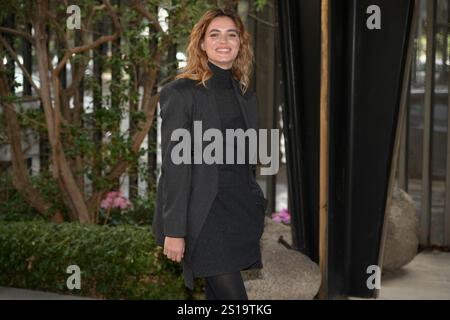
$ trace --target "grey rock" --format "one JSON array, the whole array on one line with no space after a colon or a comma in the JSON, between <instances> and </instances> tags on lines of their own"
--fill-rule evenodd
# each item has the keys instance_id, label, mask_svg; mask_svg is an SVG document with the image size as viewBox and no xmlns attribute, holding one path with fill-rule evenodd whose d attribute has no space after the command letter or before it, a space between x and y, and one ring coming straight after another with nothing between
<instances>
[{"instance_id":1,"label":"grey rock","mask_svg":"<svg viewBox=\"0 0 450 320\"><path fill-rule=\"evenodd\" d=\"M388 213L386 242L383 260L383 269L387 271L394 271L409 263L416 255L418 251L419 241L419 224L413 199L404 191L395 186L391 203L391 207Z\"/></svg>"},{"instance_id":2,"label":"grey rock","mask_svg":"<svg viewBox=\"0 0 450 320\"><path fill-rule=\"evenodd\" d=\"M273 221L269 218L266 218L266 224L264 233L261 240L262 259L263 269L259 270L244 271L242 272L249 299L254 300L258 299L263 300L290 300L313 299L319 289L321 281L321 277L320 270L317 264L312 261L306 256L295 250L289 249L284 245L278 242L280 235L292 247L290 227Z\"/></svg>"}]
</instances>

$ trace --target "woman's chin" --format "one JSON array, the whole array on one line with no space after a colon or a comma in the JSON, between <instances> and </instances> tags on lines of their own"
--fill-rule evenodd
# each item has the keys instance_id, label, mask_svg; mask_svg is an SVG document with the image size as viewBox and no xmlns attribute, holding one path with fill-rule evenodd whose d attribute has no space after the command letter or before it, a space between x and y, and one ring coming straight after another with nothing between
<instances>
[{"instance_id":1,"label":"woman's chin","mask_svg":"<svg viewBox=\"0 0 450 320\"><path fill-rule=\"evenodd\" d=\"M231 66L233 62L233 59L231 59L228 57L216 57L213 59L210 60L218 65L222 67L227 66Z\"/></svg>"}]
</instances>

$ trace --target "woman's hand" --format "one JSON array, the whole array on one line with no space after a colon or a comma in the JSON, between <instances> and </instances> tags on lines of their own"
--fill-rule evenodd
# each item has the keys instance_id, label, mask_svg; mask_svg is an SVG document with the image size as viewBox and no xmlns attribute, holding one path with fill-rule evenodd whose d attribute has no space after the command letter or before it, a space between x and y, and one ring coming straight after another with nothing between
<instances>
[{"instance_id":1,"label":"woman's hand","mask_svg":"<svg viewBox=\"0 0 450 320\"><path fill-rule=\"evenodd\" d=\"M164 255L165 255L170 259L177 262L180 262L184 255L185 247L185 239L183 238L175 238L166 236L165 238L164 245Z\"/></svg>"}]
</instances>

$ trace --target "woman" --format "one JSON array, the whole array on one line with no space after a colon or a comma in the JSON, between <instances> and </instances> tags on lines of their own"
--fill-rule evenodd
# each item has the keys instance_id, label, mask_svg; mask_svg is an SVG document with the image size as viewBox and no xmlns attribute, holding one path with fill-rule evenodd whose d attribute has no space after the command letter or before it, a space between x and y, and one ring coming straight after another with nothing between
<instances>
[{"instance_id":1,"label":"woman","mask_svg":"<svg viewBox=\"0 0 450 320\"><path fill-rule=\"evenodd\" d=\"M225 129L258 130L256 95L248 91L253 56L250 44L250 37L238 15L233 12L217 9L213 9L206 12L192 30L187 51L188 61L183 73L177 76L176 80L166 85L160 92L162 165L157 194L157 206L153 222L153 231L159 245L164 247L164 254L171 260L183 263L183 271L186 287L193 289L194 277L205 277L207 299L248 299L240 270L262 268L259 241L263 232L266 203L263 193L255 179L254 166L248 162L256 155L249 150L248 143L244 146L245 164L239 164L236 160L242 150L226 138ZM203 150L208 141L197 141L193 132L194 121L200 121L203 132L209 129L219 129L223 136L223 161L211 164L195 161L194 150ZM178 142L171 139L172 132L177 129L184 129L191 133L191 163L175 164L171 158L174 147ZM227 153L234 149L234 161L225 161Z\"/></svg>"}]
</instances>

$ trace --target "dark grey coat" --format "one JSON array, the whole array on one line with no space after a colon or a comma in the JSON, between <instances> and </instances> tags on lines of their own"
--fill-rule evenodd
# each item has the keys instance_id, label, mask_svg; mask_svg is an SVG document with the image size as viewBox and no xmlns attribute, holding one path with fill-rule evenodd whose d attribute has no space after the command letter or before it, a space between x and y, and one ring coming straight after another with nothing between
<instances>
[{"instance_id":1,"label":"dark grey coat","mask_svg":"<svg viewBox=\"0 0 450 320\"><path fill-rule=\"evenodd\" d=\"M188 288L193 289L193 279L190 260L196 241L216 195L218 188L218 169L216 164L185 164L176 165L172 163L170 156L172 148L179 142L170 141L172 131L180 127L190 130L193 139L193 121L202 121L202 133L210 128L220 129L220 119L214 96L207 83L207 88L193 80L187 79L178 79L164 86L160 93L161 136L162 163L157 192L156 208L153 220L153 231L158 245L164 246L165 236L185 237L185 253L182 261L185 284ZM247 128L258 130L257 98L254 93L247 92L243 95L240 90L238 81L233 80L233 86L243 113ZM253 186L253 192L266 203L263 193L255 179L255 165L251 165L248 173ZM192 163L193 162L194 141L192 145ZM202 149L211 142L203 142Z\"/></svg>"}]
</instances>

